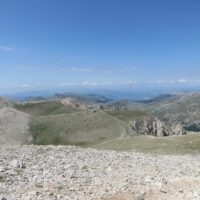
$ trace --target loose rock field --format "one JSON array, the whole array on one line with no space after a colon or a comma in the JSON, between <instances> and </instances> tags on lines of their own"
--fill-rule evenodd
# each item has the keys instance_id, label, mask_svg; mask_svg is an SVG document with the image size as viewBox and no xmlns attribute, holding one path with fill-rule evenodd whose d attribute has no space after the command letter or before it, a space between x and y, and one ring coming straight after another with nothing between
<instances>
[{"instance_id":1,"label":"loose rock field","mask_svg":"<svg viewBox=\"0 0 200 200\"><path fill-rule=\"evenodd\" d=\"M181 199L185 200L200 199L200 155L188 155L182 156L162 155L149 155L133 152L100 151L92 149L86 149L70 146L0 146L0 200L54 200L58 199L69 200L90 200L94 199L113 200L177 200Z\"/></svg>"}]
</instances>

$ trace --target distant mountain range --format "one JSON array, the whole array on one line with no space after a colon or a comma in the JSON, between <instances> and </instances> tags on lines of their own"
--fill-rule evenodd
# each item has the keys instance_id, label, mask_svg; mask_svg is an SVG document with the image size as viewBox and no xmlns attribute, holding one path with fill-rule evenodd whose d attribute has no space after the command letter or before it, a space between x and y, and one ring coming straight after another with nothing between
<instances>
[{"instance_id":1,"label":"distant mountain range","mask_svg":"<svg viewBox=\"0 0 200 200\"><path fill-rule=\"evenodd\" d=\"M54 96L55 94L64 95L82 95L80 96L91 94L95 95L102 96L108 99L119 100L125 99L139 101L152 101L153 98L162 94L161 96L170 94L171 95L192 93L200 91L199 87L195 88L177 88L175 89L155 87L146 86L138 87L134 86L136 87L131 88L103 89L95 89L81 88L61 89L37 90L33 90L14 93L3 95L4 96L10 99L17 100L25 100L33 98L48 98Z\"/></svg>"}]
</instances>

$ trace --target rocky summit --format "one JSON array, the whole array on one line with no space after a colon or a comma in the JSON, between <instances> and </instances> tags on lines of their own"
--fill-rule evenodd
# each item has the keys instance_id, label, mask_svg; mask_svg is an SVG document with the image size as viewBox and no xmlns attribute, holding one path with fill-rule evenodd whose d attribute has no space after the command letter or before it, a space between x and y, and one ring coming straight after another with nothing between
<instances>
[{"instance_id":1,"label":"rocky summit","mask_svg":"<svg viewBox=\"0 0 200 200\"><path fill-rule=\"evenodd\" d=\"M156 156L133 152L100 151L91 149L85 149L72 146L37 146L32 145L28 146L0 146L0 200L7 200L93 200L97 199L108 200L172 200L185 200L200 199L200 155L194 155L174 156L162 155Z\"/></svg>"}]
</instances>

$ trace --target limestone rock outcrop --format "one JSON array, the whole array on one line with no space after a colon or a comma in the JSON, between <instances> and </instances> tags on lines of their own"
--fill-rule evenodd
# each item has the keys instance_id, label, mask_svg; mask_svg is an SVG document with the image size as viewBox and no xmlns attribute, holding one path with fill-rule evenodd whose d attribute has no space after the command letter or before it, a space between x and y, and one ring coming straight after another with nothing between
<instances>
[{"instance_id":1,"label":"limestone rock outcrop","mask_svg":"<svg viewBox=\"0 0 200 200\"><path fill-rule=\"evenodd\" d=\"M150 117L145 117L140 119L136 119L136 120L130 122L128 134L132 136L137 135L150 135L159 137L163 136L176 135L182 135L186 133L180 124L172 125L167 124L157 118L158 117L148 116Z\"/></svg>"}]
</instances>

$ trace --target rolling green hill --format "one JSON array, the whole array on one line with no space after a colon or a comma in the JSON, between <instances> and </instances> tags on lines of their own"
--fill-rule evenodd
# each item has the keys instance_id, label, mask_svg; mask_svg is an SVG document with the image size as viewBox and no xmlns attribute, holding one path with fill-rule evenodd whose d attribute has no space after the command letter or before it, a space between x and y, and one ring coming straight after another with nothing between
<instances>
[{"instance_id":1,"label":"rolling green hill","mask_svg":"<svg viewBox=\"0 0 200 200\"><path fill-rule=\"evenodd\" d=\"M123 122L109 115L102 111L98 110L99 111L93 110L89 110L85 111L79 111L68 114L61 114L45 116L33 116L30 125L30 131L33 137L33 144L68 144L85 145L89 145L89 144L101 142L119 137L126 133L126 123Z\"/></svg>"},{"instance_id":2,"label":"rolling green hill","mask_svg":"<svg viewBox=\"0 0 200 200\"><path fill-rule=\"evenodd\" d=\"M66 113L70 113L76 111L77 109L70 106L64 105L59 101L33 101L35 102L31 102L19 103L15 104L15 108L23 112L33 115L50 115Z\"/></svg>"}]
</instances>

